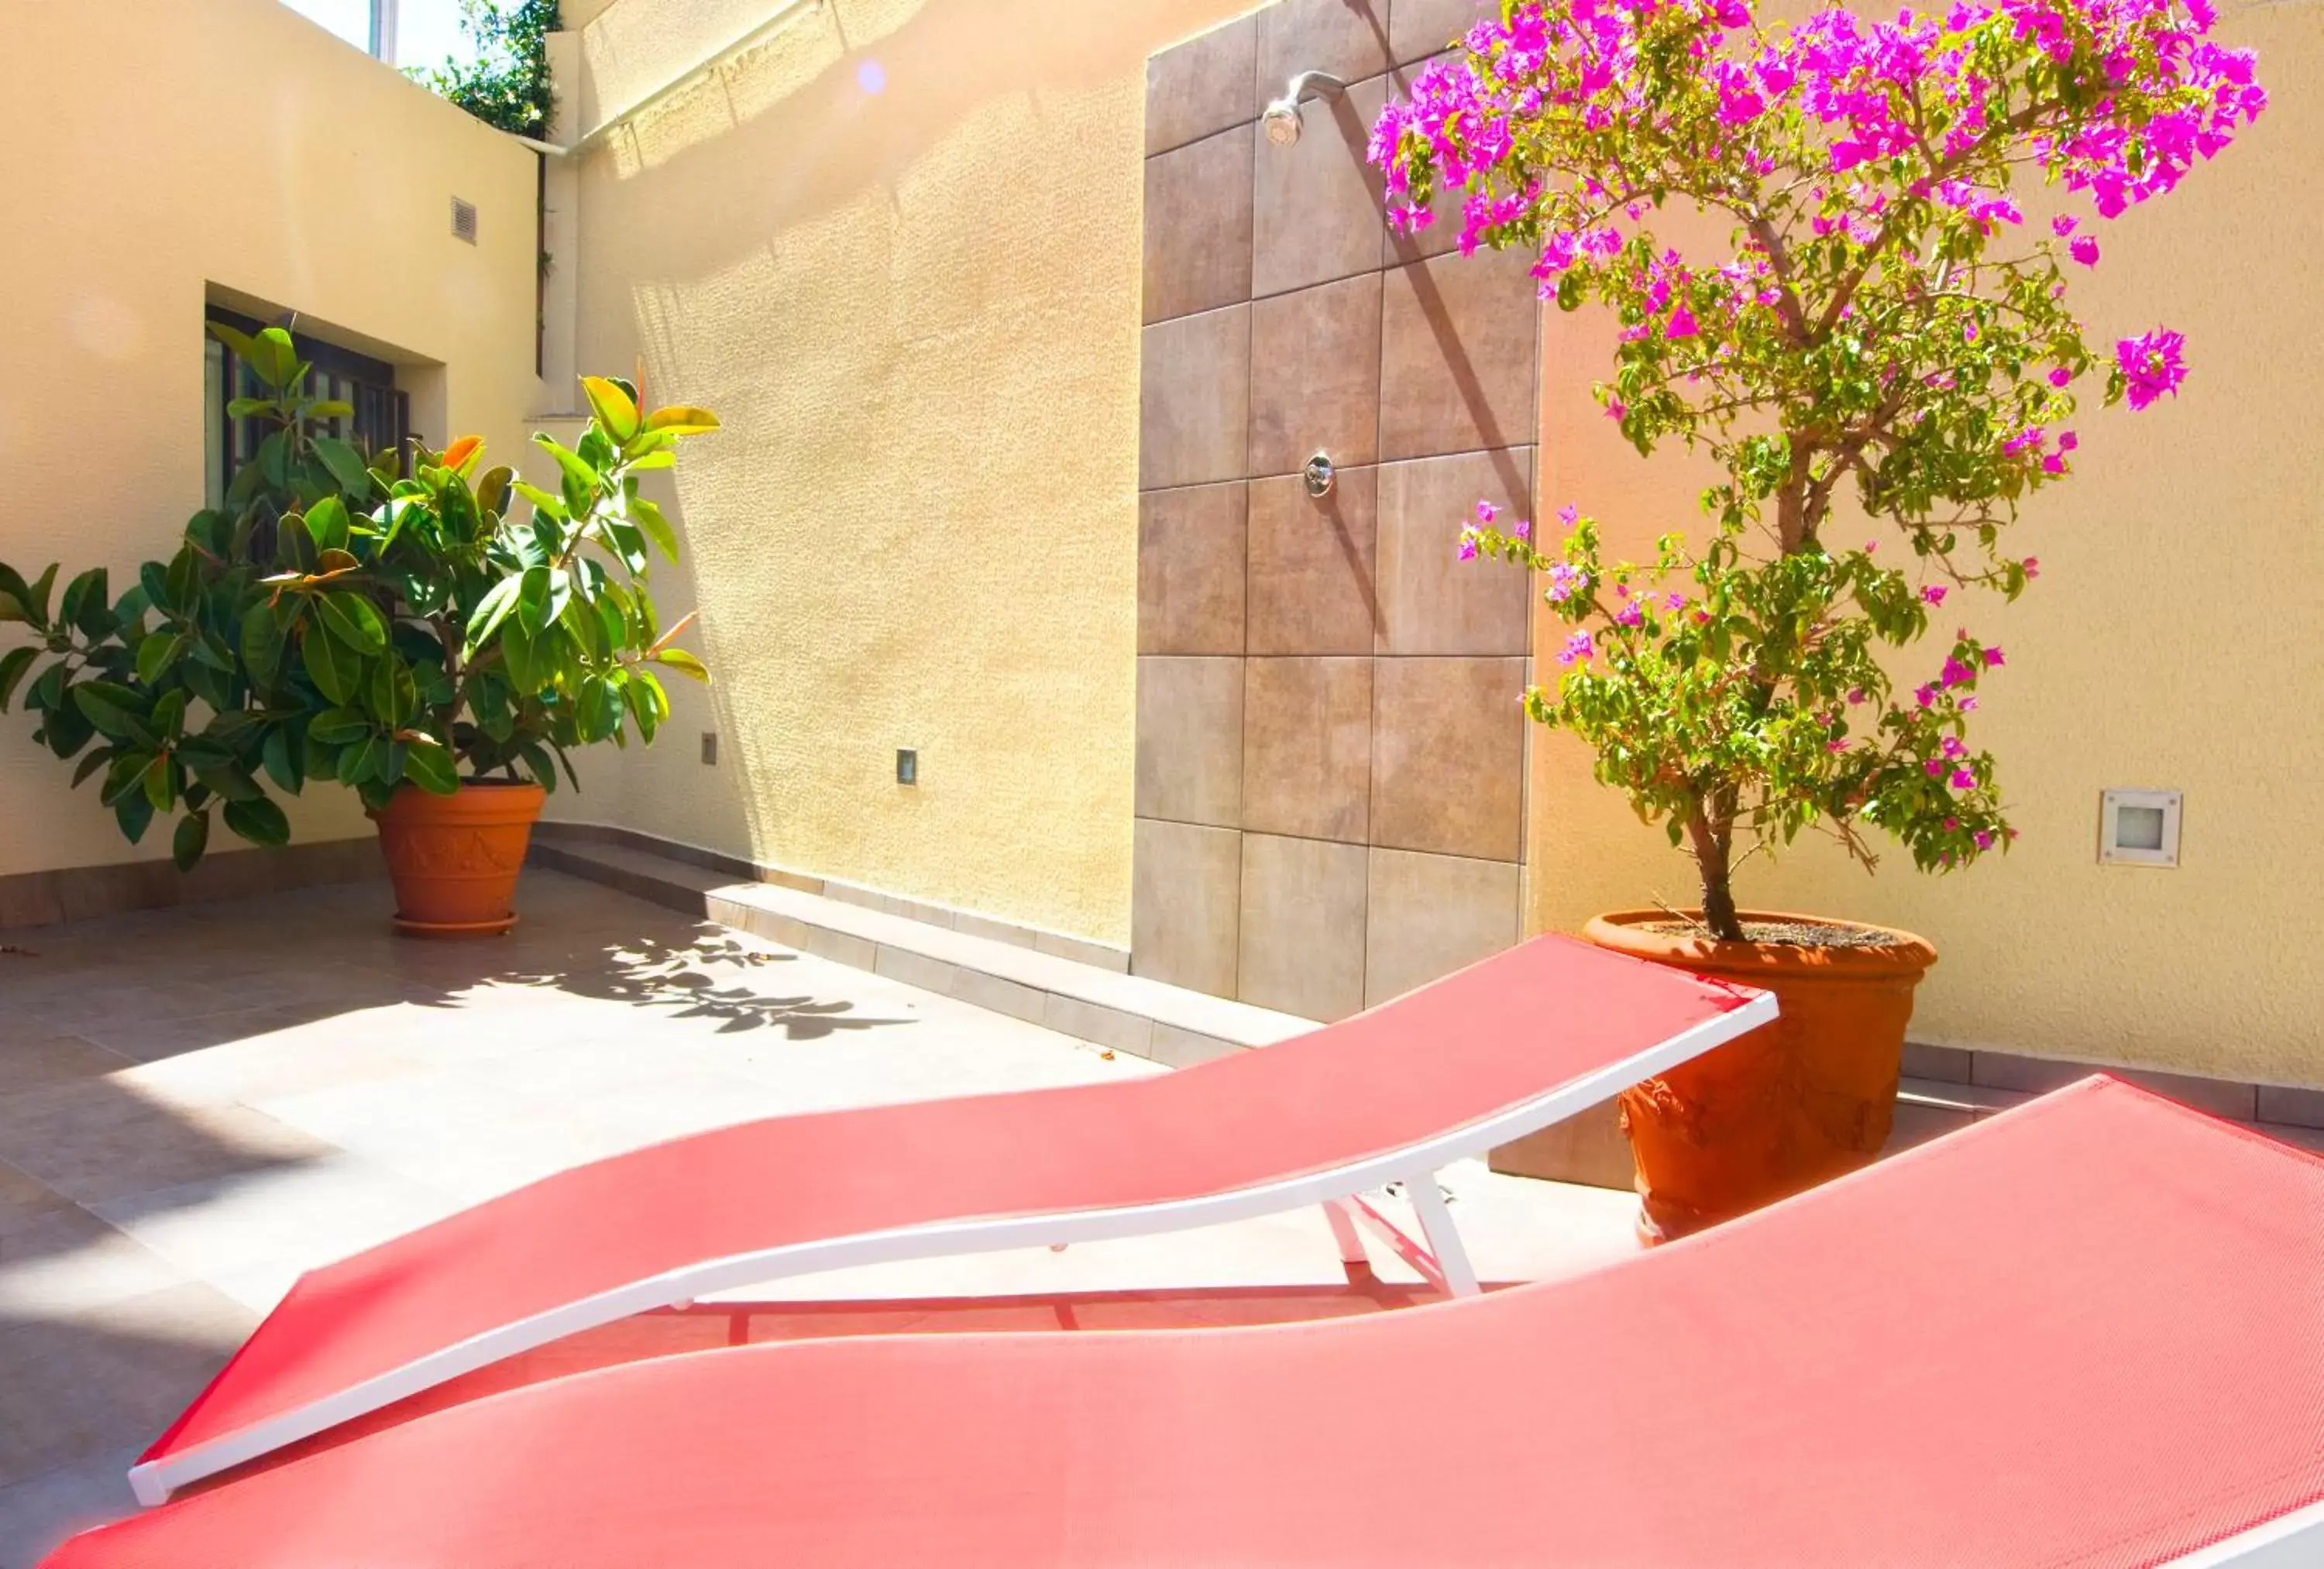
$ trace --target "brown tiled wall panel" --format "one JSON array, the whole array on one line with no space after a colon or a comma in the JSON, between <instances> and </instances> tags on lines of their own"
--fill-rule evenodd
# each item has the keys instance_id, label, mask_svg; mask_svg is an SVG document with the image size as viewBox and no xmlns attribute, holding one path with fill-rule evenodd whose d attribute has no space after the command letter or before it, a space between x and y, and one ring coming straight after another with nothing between
<instances>
[{"instance_id":1,"label":"brown tiled wall panel","mask_svg":"<svg viewBox=\"0 0 2324 1569\"><path fill-rule=\"evenodd\" d=\"M1530 642L1529 585L1519 570L1456 560L1459 530L1481 496L1515 518L1533 509L1537 292L1521 261L1443 256L1457 221L1407 241L1388 234L1379 173L1364 158L1369 129L1388 96L1485 5L1427 0L1284 0L1156 58L1149 65L1140 487L1138 750L1132 962L1137 971L1314 1018L1336 1018L1508 945L1518 933L1523 729L1517 701ZM1345 98L1310 101L1295 145L1268 142L1254 121L1297 70L1325 69L1352 83ZM1338 470L1331 495L1310 497L1297 471L1320 450Z\"/></svg>"}]
</instances>

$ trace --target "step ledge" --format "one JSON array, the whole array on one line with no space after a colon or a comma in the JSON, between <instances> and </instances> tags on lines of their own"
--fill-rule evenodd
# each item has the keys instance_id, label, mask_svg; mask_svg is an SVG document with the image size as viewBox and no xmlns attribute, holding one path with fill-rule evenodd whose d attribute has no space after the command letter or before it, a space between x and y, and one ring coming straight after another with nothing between
<instances>
[{"instance_id":1,"label":"step ledge","mask_svg":"<svg viewBox=\"0 0 2324 1569\"><path fill-rule=\"evenodd\" d=\"M538 864L678 907L698 910L706 918L778 943L1027 1020L1102 1046L1180 1067L1236 1050L1273 1044L1318 1028L1315 1022L1081 962L1030 948L774 884L734 881L724 874L626 846L565 840L533 849Z\"/></svg>"}]
</instances>

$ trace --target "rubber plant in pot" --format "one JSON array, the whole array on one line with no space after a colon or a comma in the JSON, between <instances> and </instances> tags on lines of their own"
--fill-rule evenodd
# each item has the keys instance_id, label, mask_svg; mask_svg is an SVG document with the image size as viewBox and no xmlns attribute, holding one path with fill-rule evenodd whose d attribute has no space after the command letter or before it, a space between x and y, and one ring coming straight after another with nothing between
<instances>
[{"instance_id":1,"label":"rubber plant in pot","mask_svg":"<svg viewBox=\"0 0 2324 1569\"><path fill-rule=\"evenodd\" d=\"M1642 957L1774 988L1781 1022L1630 1092L1622 1105L1650 1239L1729 1216L1872 1158L1886 1137L1913 990L1935 952L1916 936L1839 920L1738 907L1737 866L1818 828L1870 867L1873 830L1899 841L1923 872L1961 869L2012 840L1993 757L1969 740L1980 691L2006 654L1960 624L1964 601L1986 592L2015 600L2038 574L2009 539L2024 500L2071 473L2077 437L2066 426L2088 381L2142 409L2183 378L2180 335L2155 328L2095 353L2067 298L2069 276L2100 262L2092 224L2169 190L2264 107L2250 55L2212 43L2209 0L1965 0L1874 23L1829 9L1793 24L1760 21L1748 0L1508 0L1377 121L1370 153L1385 169L1393 224L1409 230L1458 207L1462 249L1523 247L1558 307L1607 310L1619 340L1597 399L1642 455L1678 444L1715 465L1700 522L1622 560L1572 506L1539 532L1480 503L1458 547L1536 570L1564 631L1557 684L1526 694L1530 715L1592 748L1596 775L1692 853L1702 888L1699 909L1618 911L1589 923L1591 940Z\"/></svg>"},{"instance_id":2,"label":"rubber plant in pot","mask_svg":"<svg viewBox=\"0 0 2324 1569\"><path fill-rule=\"evenodd\" d=\"M679 439L716 427L713 416L691 407L641 412L629 385L586 378L593 417L575 449L539 434L560 480L553 493L482 464L477 439L369 456L320 427L351 412L308 395L309 369L279 327L253 335L212 326L264 385L265 396L235 399L228 415L273 427L230 482L223 507L196 513L170 560L147 563L116 599L103 566L80 573L56 593L57 565L32 579L0 564L0 619L23 623L34 640L0 654L0 710L18 694L39 720L35 739L77 768L133 843L172 816L176 864L190 870L212 842L214 822L263 848L287 843L290 825L275 796L326 781L355 790L378 826L404 931L432 934L504 932L531 825L574 746L652 739L669 707L657 669L707 679L702 662L673 643L687 623L661 629L646 582L650 552L677 558L673 529L639 487L640 473L669 465Z\"/></svg>"}]
</instances>

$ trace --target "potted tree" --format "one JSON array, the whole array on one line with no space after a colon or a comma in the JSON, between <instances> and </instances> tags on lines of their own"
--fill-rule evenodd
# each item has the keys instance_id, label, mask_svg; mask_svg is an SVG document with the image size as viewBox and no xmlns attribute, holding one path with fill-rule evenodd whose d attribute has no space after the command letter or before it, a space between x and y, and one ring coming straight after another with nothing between
<instances>
[{"instance_id":1,"label":"potted tree","mask_svg":"<svg viewBox=\"0 0 2324 1569\"><path fill-rule=\"evenodd\" d=\"M57 565L32 579L0 564L0 620L24 624L34 640L0 654L0 711L19 693L39 720L34 739L75 766L132 843L171 816L176 864L190 869L211 844L213 822L263 848L287 843L290 826L272 792L294 794L326 780L355 790L377 823L405 931L433 935L505 931L531 824L576 745L651 739L669 708L657 669L706 680L708 671L660 625L646 582L650 552L677 558L673 529L639 487L640 473L670 465L678 441L717 427L707 411L683 407L642 413L628 384L585 378L594 417L575 449L536 435L558 468L555 492L527 484L504 467L482 472L478 440L369 456L318 427L351 411L307 395L308 370L281 328L249 335L211 326L265 385L267 396L236 399L228 413L274 427L231 481L223 508L196 513L170 560L147 563L117 598L102 566L81 573L56 594Z\"/></svg>"},{"instance_id":2,"label":"potted tree","mask_svg":"<svg viewBox=\"0 0 2324 1569\"><path fill-rule=\"evenodd\" d=\"M1957 619L1973 594L2021 595L2039 568L2009 546L2022 501L2072 472L2072 417L2088 378L2136 410L2177 390L2184 374L2180 335L2158 327L2094 352L2067 299L2069 276L2100 261L2090 224L2170 190L2265 106L2249 55L2211 42L2209 0L1969 0L1874 23L1830 9L1794 24L1762 23L1746 0L1508 0L1383 112L1372 137L1398 226L1419 226L1457 188L1462 247L1524 247L1560 308L1602 307L1619 328L1611 376L1595 396L1641 455L1678 443L1715 463L1701 523L1622 559L1572 506L1541 531L1481 504L1459 548L1533 569L1566 632L1555 686L1528 692L1528 712L1594 749L1595 775L1692 852L1702 883L1698 909L1617 911L1589 923L1594 942L1774 989L1782 1021L1623 1097L1648 1239L1696 1228L1869 1160L1886 1140L1913 989L1935 952L1916 936L1827 917L1740 908L1732 885L1738 860L1821 829L1868 867L1875 829L1902 843L1922 871L1960 870L2012 840L1993 757L1969 741L1979 690L2006 656ZM1668 231L1725 240L1683 254Z\"/></svg>"}]
</instances>

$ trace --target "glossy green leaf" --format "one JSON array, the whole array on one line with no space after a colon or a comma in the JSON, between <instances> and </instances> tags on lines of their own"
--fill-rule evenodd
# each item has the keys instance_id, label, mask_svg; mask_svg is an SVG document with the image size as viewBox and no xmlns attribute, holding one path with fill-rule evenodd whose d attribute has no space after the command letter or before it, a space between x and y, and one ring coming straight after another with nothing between
<instances>
[{"instance_id":1,"label":"glossy green leaf","mask_svg":"<svg viewBox=\"0 0 2324 1569\"><path fill-rule=\"evenodd\" d=\"M359 676L359 661L354 653L318 627L310 625L300 643L304 667L318 690L334 703L345 704L353 699Z\"/></svg>"},{"instance_id":2,"label":"glossy green leaf","mask_svg":"<svg viewBox=\"0 0 2324 1569\"><path fill-rule=\"evenodd\" d=\"M669 406L655 411L645 419L646 431L684 436L709 432L720 428L720 423L715 416L706 409L687 406Z\"/></svg>"},{"instance_id":3,"label":"glossy green leaf","mask_svg":"<svg viewBox=\"0 0 2324 1569\"><path fill-rule=\"evenodd\" d=\"M709 670L697 656L682 648L669 647L659 650L651 656L654 661L700 682L708 682L711 678Z\"/></svg>"},{"instance_id":4,"label":"glossy green leaf","mask_svg":"<svg viewBox=\"0 0 2324 1569\"><path fill-rule=\"evenodd\" d=\"M336 496L325 497L308 509L305 514L305 526L318 552L346 549L351 531L351 518L344 503Z\"/></svg>"},{"instance_id":5,"label":"glossy green leaf","mask_svg":"<svg viewBox=\"0 0 2324 1569\"><path fill-rule=\"evenodd\" d=\"M261 762L269 778L285 792L295 794L300 791L305 777L299 766L299 750L295 748L292 732L286 727L278 726L268 732L262 746Z\"/></svg>"},{"instance_id":6,"label":"glossy green leaf","mask_svg":"<svg viewBox=\"0 0 2324 1569\"><path fill-rule=\"evenodd\" d=\"M628 508L630 517L667 559L676 563L679 558L679 547L674 530L657 504L642 497L632 499Z\"/></svg>"},{"instance_id":7,"label":"glossy green leaf","mask_svg":"<svg viewBox=\"0 0 2324 1569\"><path fill-rule=\"evenodd\" d=\"M342 591L324 593L315 602L323 627L332 638L362 658L374 658L385 652L388 642L388 625L374 603L360 593Z\"/></svg>"},{"instance_id":8,"label":"glossy green leaf","mask_svg":"<svg viewBox=\"0 0 2324 1569\"><path fill-rule=\"evenodd\" d=\"M246 610L238 636L242 660L262 684L272 684L278 671L282 648L277 614L272 607L262 601Z\"/></svg>"},{"instance_id":9,"label":"glossy green leaf","mask_svg":"<svg viewBox=\"0 0 2324 1569\"><path fill-rule=\"evenodd\" d=\"M189 871L201 859L207 847L210 820L208 812L196 812L181 819L173 835L172 859L180 871Z\"/></svg>"},{"instance_id":10,"label":"glossy green leaf","mask_svg":"<svg viewBox=\"0 0 2324 1569\"><path fill-rule=\"evenodd\" d=\"M150 721L154 731L167 740L174 741L182 735L184 716L189 702L188 693L181 689L174 689L164 693L155 702Z\"/></svg>"},{"instance_id":11,"label":"glossy green leaf","mask_svg":"<svg viewBox=\"0 0 2324 1569\"><path fill-rule=\"evenodd\" d=\"M148 636L137 646L136 666L138 679L148 686L158 683L165 671L184 656L190 645L190 639L182 634L156 632Z\"/></svg>"},{"instance_id":12,"label":"glossy green leaf","mask_svg":"<svg viewBox=\"0 0 2324 1569\"><path fill-rule=\"evenodd\" d=\"M342 748L337 757L335 772L339 784L355 785L370 777L383 756L387 744L374 734L368 734Z\"/></svg>"},{"instance_id":13,"label":"glossy green leaf","mask_svg":"<svg viewBox=\"0 0 2324 1569\"><path fill-rule=\"evenodd\" d=\"M113 683L89 680L71 688L73 701L82 715L101 732L115 739L134 739L151 746L155 739L150 724L150 713L143 702L134 691Z\"/></svg>"},{"instance_id":14,"label":"glossy green leaf","mask_svg":"<svg viewBox=\"0 0 2324 1569\"><path fill-rule=\"evenodd\" d=\"M352 445L332 436L318 435L312 440L317 455L344 491L361 500L368 500L372 491L372 480L360 454Z\"/></svg>"},{"instance_id":15,"label":"glossy green leaf","mask_svg":"<svg viewBox=\"0 0 2324 1569\"><path fill-rule=\"evenodd\" d=\"M641 425L640 414L633 399L621 385L607 379L584 376L581 380L584 391L596 417L616 443L626 443L638 434Z\"/></svg>"},{"instance_id":16,"label":"glossy green leaf","mask_svg":"<svg viewBox=\"0 0 2324 1569\"><path fill-rule=\"evenodd\" d=\"M459 784L456 766L449 751L442 746L413 742L406 747L403 761L403 775L406 779L432 794L449 794L456 793Z\"/></svg>"},{"instance_id":17,"label":"glossy green leaf","mask_svg":"<svg viewBox=\"0 0 2324 1569\"><path fill-rule=\"evenodd\" d=\"M14 691L38 656L39 650L32 646L13 648L0 655L0 714L8 711Z\"/></svg>"},{"instance_id":18,"label":"glossy green leaf","mask_svg":"<svg viewBox=\"0 0 2324 1569\"><path fill-rule=\"evenodd\" d=\"M149 799L142 791L133 790L123 797L113 809L122 835L133 845L140 842L154 814L154 810Z\"/></svg>"},{"instance_id":19,"label":"glossy green leaf","mask_svg":"<svg viewBox=\"0 0 2324 1569\"><path fill-rule=\"evenodd\" d=\"M263 797L255 801L226 803L223 810L223 817L226 826L245 840L263 848L278 848L290 840L290 829L287 818L279 805L270 799Z\"/></svg>"},{"instance_id":20,"label":"glossy green leaf","mask_svg":"<svg viewBox=\"0 0 2324 1569\"><path fill-rule=\"evenodd\" d=\"M143 784L145 796L157 812L166 812L174 809L180 795L179 768L173 759L165 754L155 757L144 774Z\"/></svg>"},{"instance_id":21,"label":"glossy green leaf","mask_svg":"<svg viewBox=\"0 0 2324 1569\"><path fill-rule=\"evenodd\" d=\"M355 708L342 706L325 711L314 716L309 722L309 732L318 742L335 747L346 745L371 733L374 727L369 717Z\"/></svg>"}]
</instances>

